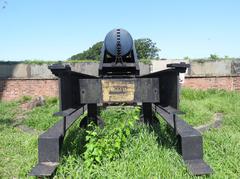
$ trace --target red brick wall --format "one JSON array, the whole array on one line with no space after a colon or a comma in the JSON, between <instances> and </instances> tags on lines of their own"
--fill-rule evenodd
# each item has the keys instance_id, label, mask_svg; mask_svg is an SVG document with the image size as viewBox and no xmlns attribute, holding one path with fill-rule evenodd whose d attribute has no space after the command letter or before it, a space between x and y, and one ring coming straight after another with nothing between
<instances>
[{"instance_id":1,"label":"red brick wall","mask_svg":"<svg viewBox=\"0 0 240 179\"><path fill-rule=\"evenodd\" d=\"M217 76L215 77L186 77L185 79L185 83L182 85L185 87L193 88L198 89L208 89L213 88L229 90L240 90L240 76Z\"/></svg>"},{"instance_id":2,"label":"red brick wall","mask_svg":"<svg viewBox=\"0 0 240 179\"><path fill-rule=\"evenodd\" d=\"M29 96L58 96L58 81L55 79L0 79L0 100L10 100L17 99L24 95ZM183 86L186 87L198 89L203 89L216 88L228 90L240 90L240 76L224 76L222 77L186 77L185 82Z\"/></svg>"},{"instance_id":3,"label":"red brick wall","mask_svg":"<svg viewBox=\"0 0 240 179\"><path fill-rule=\"evenodd\" d=\"M58 81L55 79L3 79L5 80L0 79L0 100L11 100L20 98L22 96L58 96Z\"/></svg>"}]
</instances>

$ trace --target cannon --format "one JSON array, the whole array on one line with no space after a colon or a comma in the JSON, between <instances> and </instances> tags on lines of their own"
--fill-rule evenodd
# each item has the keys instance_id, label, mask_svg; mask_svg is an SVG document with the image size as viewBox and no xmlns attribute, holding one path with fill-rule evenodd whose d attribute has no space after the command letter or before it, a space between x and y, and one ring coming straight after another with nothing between
<instances>
[{"instance_id":1,"label":"cannon","mask_svg":"<svg viewBox=\"0 0 240 179\"><path fill-rule=\"evenodd\" d=\"M135 46L133 42L133 40L131 36L126 30L122 29L114 29L107 34L104 41L101 53L101 59L99 67L99 75L100 77L107 76L127 75L128 77L134 75L139 75L139 68Z\"/></svg>"},{"instance_id":2,"label":"cannon","mask_svg":"<svg viewBox=\"0 0 240 179\"><path fill-rule=\"evenodd\" d=\"M98 76L89 75L73 71L69 65L55 64L48 66L53 74L58 77L59 85L59 91L60 111L55 113L56 116L62 116L62 119L44 133L39 136L38 143L38 163L31 171L29 175L36 176L51 176L54 172L59 164L61 148L64 140L65 133L74 122L87 110L87 116L82 119L80 123L80 127L84 127L92 121L98 125L102 125L104 120L98 116L99 106L110 105L140 105L142 108L142 121L149 125L155 125L156 115L160 115L173 130L177 138L178 146L178 151L192 175L200 175L209 174L213 172L211 168L203 159L203 141L201 133L189 125L178 116L182 113L179 110L179 93L180 89L179 80L179 73L184 73L190 64L182 63L167 64L167 69L160 71L144 75L140 75L139 65L135 48L134 42L130 34L125 29L114 29L106 35L101 52L101 57L99 67Z\"/></svg>"}]
</instances>

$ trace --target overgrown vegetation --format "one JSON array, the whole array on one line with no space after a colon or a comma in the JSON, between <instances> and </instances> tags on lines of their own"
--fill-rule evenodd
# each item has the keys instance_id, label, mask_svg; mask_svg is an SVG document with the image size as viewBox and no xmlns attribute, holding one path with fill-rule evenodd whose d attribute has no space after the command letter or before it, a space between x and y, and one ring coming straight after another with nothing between
<instances>
[{"instance_id":1,"label":"overgrown vegetation","mask_svg":"<svg viewBox=\"0 0 240 179\"><path fill-rule=\"evenodd\" d=\"M61 63L61 61L55 61L51 60L53 61L46 60L32 59L27 59L29 60L24 60L23 63L25 64L40 65L47 64L51 64L59 62Z\"/></svg>"},{"instance_id":2,"label":"overgrown vegetation","mask_svg":"<svg viewBox=\"0 0 240 179\"><path fill-rule=\"evenodd\" d=\"M8 61L0 61L0 63L8 63L12 64L19 63L29 64L36 65L50 64L59 63L87 63L85 62L94 63L99 63L99 59L95 60L87 59L81 59L81 60L77 58L75 60L75 58L72 60L55 61L47 60L35 59L31 59L23 61L14 62ZM220 58L217 58L212 54L214 56L207 58L203 58L193 59L187 56L182 59L183 60L198 61L196 62L203 63L209 61L217 61L232 60L237 61L235 60L240 60L240 58L236 58L227 56L222 57L216 56ZM142 63L147 64L151 64L151 60L158 59L157 57L153 59L147 58L141 58L138 60ZM163 58L159 60L165 60L167 59ZM179 59L177 60L182 60L180 59Z\"/></svg>"},{"instance_id":3,"label":"overgrown vegetation","mask_svg":"<svg viewBox=\"0 0 240 179\"><path fill-rule=\"evenodd\" d=\"M27 60L22 62L25 64L40 65L46 64L51 65L49 64L60 63L87 63L85 62L90 63L99 63L99 60L84 59L82 60L73 60L57 61L52 61L36 60ZM151 64L151 59L140 59L139 61L142 63L147 64Z\"/></svg>"},{"instance_id":4,"label":"overgrown vegetation","mask_svg":"<svg viewBox=\"0 0 240 179\"><path fill-rule=\"evenodd\" d=\"M139 110L138 108L118 107L112 107L101 111L100 115L104 120L106 127L102 129L92 124L85 130L79 128L80 119L70 128L65 138L63 149L63 156L59 167L54 178L197 178L190 176L181 158L175 150L176 142L172 132L163 120L160 120L160 125L153 129L136 121L139 117ZM208 91L184 89L181 94L181 109L187 114L181 118L188 121L192 125L196 126L210 122L213 118L214 113L219 112L224 113L224 118L222 127L218 129L213 129L204 133L204 158L212 167L215 173L209 177L203 176L198 178L239 178L240 174L240 169L239 165L240 157L239 153L240 143L240 92L228 92L221 90L206 90ZM0 178L25 178L30 169L37 161L37 134L31 135L20 130L13 125L13 121L21 112L18 108L21 102L0 102ZM55 119L49 114L57 111L57 99L47 100L47 105L42 107L38 107L26 114L25 124L33 128L40 130L44 130L55 123L59 119ZM47 118L44 117L47 112Z\"/></svg>"},{"instance_id":5,"label":"overgrown vegetation","mask_svg":"<svg viewBox=\"0 0 240 179\"><path fill-rule=\"evenodd\" d=\"M40 65L46 64L51 65L49 64L60 63L79 63L88 62L92 62L99 63L99 60L92 60L88 59L78 60L72 60L56 61L51 61L39 60L35 59L33 60L26 60L22 62L25 64Z\"/></svg>"},{"instance_id":6,"label":"overgrown vegetation","mask_svg":"<svg viewBox=\"0 0 240 179\"><path fill-rule=\"evenodd\" d=\"M101 116L106 120L105 123L104 129L99 128L92 123L88 125L89 130L86 130L87 135L86 138L86 150L83 155L84 162L86 165L86 167L91 167L96 164L102 164L102 160L110 160L110 161L119 156L121 149L125 146L126 142L129 138L134 126L135 121L139 118L139 112L140 112L139 108L135 108L131 109L122 107L123 108L111 109L102 112Z\"/></svg>"},{"instance_id":7,"label":"overgrown vegetation","mask_svg":"<svg viewBox=\"0 0 240 179\"><path fill-rule=\"evenodd\" d=\"M212 62L217 61L231 61L240 60L240 58L229 57L227 56L222 57L216 56L213 54L211 55L209 56L211 57L205 58L190 59L187 59L192 61L196 62L194 61L201 63L208 62L208 61Z\"/></svg>"}]
</instances>

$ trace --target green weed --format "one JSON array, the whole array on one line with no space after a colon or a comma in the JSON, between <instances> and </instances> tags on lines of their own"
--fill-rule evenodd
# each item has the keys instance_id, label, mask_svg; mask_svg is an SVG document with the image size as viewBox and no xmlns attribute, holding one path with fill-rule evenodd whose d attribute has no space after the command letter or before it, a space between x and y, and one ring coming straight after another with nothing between
<instances>
[{"instance_id":1,"label":"green weed","mask_svg":"<svg viewBox=\"0 0 240 179\"><path fill-rule=\"evenodd\" d=\"M88 125L89 130L86 130L87 135L86 136L86 150L83 155L84 161L87 168L91 167L94 164L101 164L103 160L112 160L118 157L122 148L123 148L130 136L131 132L133 129L134 124L139 117L139 108L135 108L131 110L127 108L121 108L121 107L114 110L114 112L111 110L107 110L107 115L112 116L108 113L115 113L114 119L113 117L111 121L106 120L106 124L103 130L92 123ZM106 115L106 111L104 111L102 116Z\"/></svg>"},{"instance_id":2,"label":"green weed","mask_svg":"<svg viewBox=\"0 0 240 179\"><path fill-rule=\"evenodd\" d=\"M20 103L24 103L29 101L33 98L30 96L23 96L17 101Z\"/></svg>"}]
</instances>

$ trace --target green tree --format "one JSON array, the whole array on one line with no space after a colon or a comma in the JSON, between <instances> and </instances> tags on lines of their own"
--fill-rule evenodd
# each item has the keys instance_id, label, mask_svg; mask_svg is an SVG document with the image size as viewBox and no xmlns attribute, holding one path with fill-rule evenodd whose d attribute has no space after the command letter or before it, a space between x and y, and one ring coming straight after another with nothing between
<instances>
[{"instance_id":1,"label":"green tree","mask_svg":"<svg viewBox=\"0 0 240 179\"><path fill-rule=\"evenodd\" d=\"M149 59L158 58L158 52L161 50L156 47L156 43L152 42L152 40L148 38L142 38L144 39L139 39L135 40L135 45L137 54L139 59ZM74 55L69 59L72 60L100 60L100 55L103 42L101 41L102 42L98 42L88 49L89 50L84 51L81 53Z\"/></svg>"},{"instance_id":2,"label":"green tree","mask_svg":"<svg viewBox=\"0 0 240 179\"><path fill-rule=\"evenodd\" d=\"M210 54L210 58L209 56L210 59L215 60L220 59L220 57L218 55L214 54Z\"/></svg>"},{"instance_id":3,"label":"green tree","mask_svg":"<svg viewBox=\"0 0 240 179\"><path fill-rule=\"evenodd\" d=\"M72 56L70 59L71 60L98 60L100 59L100 55L103 42L101 41L94 44L94 45L87 50L82 52L82 53L77 54Z\"/></svg>"},{"instance_id":4,"label":"green tree","mask_svg":"<svg viewBox=\"0 0 240 179\"><path fill-rule=\"evenodd\" d=\"M156 47L156 43L154 43L151 39L147 38L143 38L135 40L135 45L137 54L139 59L151 59L158 58L158 52L161 50Z\"/></svg>"}]
</instances>

